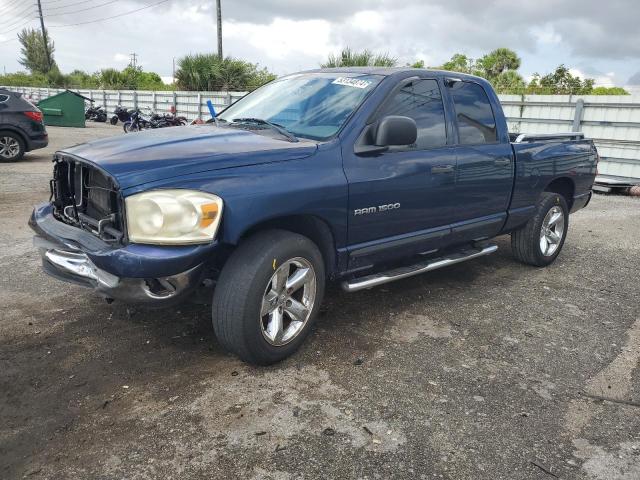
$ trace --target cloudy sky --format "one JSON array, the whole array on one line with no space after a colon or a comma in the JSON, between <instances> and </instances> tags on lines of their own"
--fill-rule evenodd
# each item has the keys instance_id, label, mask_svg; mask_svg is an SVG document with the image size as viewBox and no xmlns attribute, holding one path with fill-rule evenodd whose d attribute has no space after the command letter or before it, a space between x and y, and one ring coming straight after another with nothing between
<instances>
[{"instance_id":1,"label":"cloudy sky","mask_svg":"<svg viewBox=\"0 0 640 480\"><path fill-rule=\"evenodd\" d=\"M424 60L427 65L439 65L457 52L476 57L499 46L515 49L523 60L521 72L526 78L535 72L547 73L563 62L581 75L593 78L601 85L640 83L640 1L633 0L407 0L222 0L224 53L258 63L279 74L315 67L330 54L347 45L391 54L404 63ZM215 0L167 0L159 5L104 22L73 26L64 26L122 14L156 3L160 0L42 0L47 25L56 45L56 60L64 72L77 68L92 71L111 66L126 67L131 52L136 52L143 68L171 77L172 60L186 54L216 50ZM38 26L32 0L0 0L0 66L8 72L18 70L19 44L13 39L22 24Z\"/></svg>"}]
</instances>

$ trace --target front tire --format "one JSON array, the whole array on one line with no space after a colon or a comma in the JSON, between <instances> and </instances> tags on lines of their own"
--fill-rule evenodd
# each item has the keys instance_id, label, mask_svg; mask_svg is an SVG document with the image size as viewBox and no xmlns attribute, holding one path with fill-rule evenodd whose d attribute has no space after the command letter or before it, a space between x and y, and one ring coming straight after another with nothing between
<instances>
[{"instance_id":1,"label":"front tire","mask_svg":"<svg viewBox=\"0 0 640 480\"><path fill-rule=\"evenodd\" d=\"M554 262L563 247L567 234L569 213L567 203L563 196L552 192L543 192L537 205L535 213L524 226L511 234L512 251L515 258L523 263L540 267L546 266Z\"/></svg>"},{"instance_id":2,"label":"front tire","mask_svg":"<svg viewBox=\"0 0 640 480\"><path fill-rule=\"evenodd\" d=\"M238 355L244 362L260 365L268 365L279 361L293 354L300 346L308 334L317 316L324 295L325 275L323 258L317 246L309 238L288 231L272 230L256 234L240 245L227 261L221 273L214 293L212 309L213 325L218 340L224 348Z\"/></svg>"},{"instance_id":3,"label":"front tire","mask_svg":"<svg viewBox=\"0 0 640 480\"><path fill-rule=\"evenodd\" d=\"M24 156L25 150L25 144L22 138L16 133L9 131L0 131L0 162L7 162L18 161Z\"/></svg>"},{"instance_id":4,"label":"front tire","mask_svg":"<svg viewBox=\"0 0 640 480\"><path fill-rule=\"evenodd\" d=\"M130 121L128 121L123 123L123 129L125 133L137 132L139 129L138 125Z\"/></svg>"}]
</instances>

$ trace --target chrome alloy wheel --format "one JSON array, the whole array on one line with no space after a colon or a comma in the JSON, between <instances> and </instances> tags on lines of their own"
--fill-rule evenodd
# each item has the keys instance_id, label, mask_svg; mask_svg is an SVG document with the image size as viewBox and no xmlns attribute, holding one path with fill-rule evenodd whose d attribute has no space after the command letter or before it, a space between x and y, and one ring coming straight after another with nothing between
<instances>
[{"instance_id":1,"label":"chrome alloy wheel","mask_svg":"<svg viewBox=\"0 0 640 480\"><path fill-rule=\"evenodd\" d=\"M0 156L6 159L10 159L16 157L20 150L20 146L17 139L12 137L6 136L4 137L0 137Z\"/></svg>"},{"instance_id":2,"label":"chrome alloy wheel","mask_svg":"<svg viewBox=\"0 0 640 480\"><path fill-rule=\"evenodd\" d=\"M277 268L268 283L263 296L260 318L261 331L266 341L273 346L282 346L293 340L304 328L312 312L316 297L316 274L310 262L302 257L296 257L285 262Z\"/></svg>"},{"instance_id":3,"label":"chrome alloy wheel","mask_svg":"<svg viewBox=\"0 0 640 480\"><path fill-rule=\"evenodd\" d=\"M540 235L540 247L541 251L544 256L552 256L557 250L563 237L564 229L564 214L562 210L559 206L554 206L549 211L543 220Z\"/></svg>"}]
</instances>

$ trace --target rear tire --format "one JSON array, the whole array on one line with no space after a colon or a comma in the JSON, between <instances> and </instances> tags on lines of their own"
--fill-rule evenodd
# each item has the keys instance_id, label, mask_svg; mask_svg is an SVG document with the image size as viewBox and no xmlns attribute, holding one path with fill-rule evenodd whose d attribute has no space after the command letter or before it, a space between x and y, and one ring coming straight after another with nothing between
<instances>
[{"instance_id":1,"label":"rear tire","mask_svg":"<svg viewBox=\"0 0 640 480\"><path fill-rule=\"evenodd\" d=\"M567 203L563 196L552 192L543 192L536 207L535 215L521 228L511 233L511 244L514 257L522 263L540 267L546 266L554 262L563 247L567 234L569 213Z\"/></svg>"},{"instance_id":2,"label":"rear tire","mask_svg":"<svg viewBox=\"0 0 640 480\"><path fill-rule=\"evenodd\" d=\"M227 261L221 273L214 293L212 309L213 326L219 342L224 348L238 355L244 362L260 365L268 365L279 361L293 354L300 346L308 334L316 318L324 295L325 275L323 258L317 246L307 237L283 230L271 230L258 233L241 244Z\"/></svg>"},{"instance_id":3,"label":"rear tire","mask_svg":"<svg viewBox=\"0 0 640 480\"><path fill-rule=\"evenodd\" d=\"M9 162L18 161L23 157L26 150L24 140L16 133L9 131L0 131L0 162Z\"/></svg>"}]
</instances>

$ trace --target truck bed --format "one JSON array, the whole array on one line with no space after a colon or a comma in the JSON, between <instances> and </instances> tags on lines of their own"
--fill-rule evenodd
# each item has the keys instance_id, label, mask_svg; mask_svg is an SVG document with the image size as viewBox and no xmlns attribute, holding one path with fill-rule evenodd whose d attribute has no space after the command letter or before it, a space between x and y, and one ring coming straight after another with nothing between
<instances>
[{"instance_id":1,"label":"truck bed","mask_svg":"<svg viewBox=\"0 0 640 480\"><path fill-rule=\"evenodd\" d=\"M542 190L554 180L563 184L570 208L573 212L587 203L590 197L597 166L597 153L592 140L588 139L580 132L570 132L568 133L538 134L509 134L516 164L513 193L510 208L510 227L515 227L521 219L527 218L534 206Z\"/></svg>"}]
</instances>

